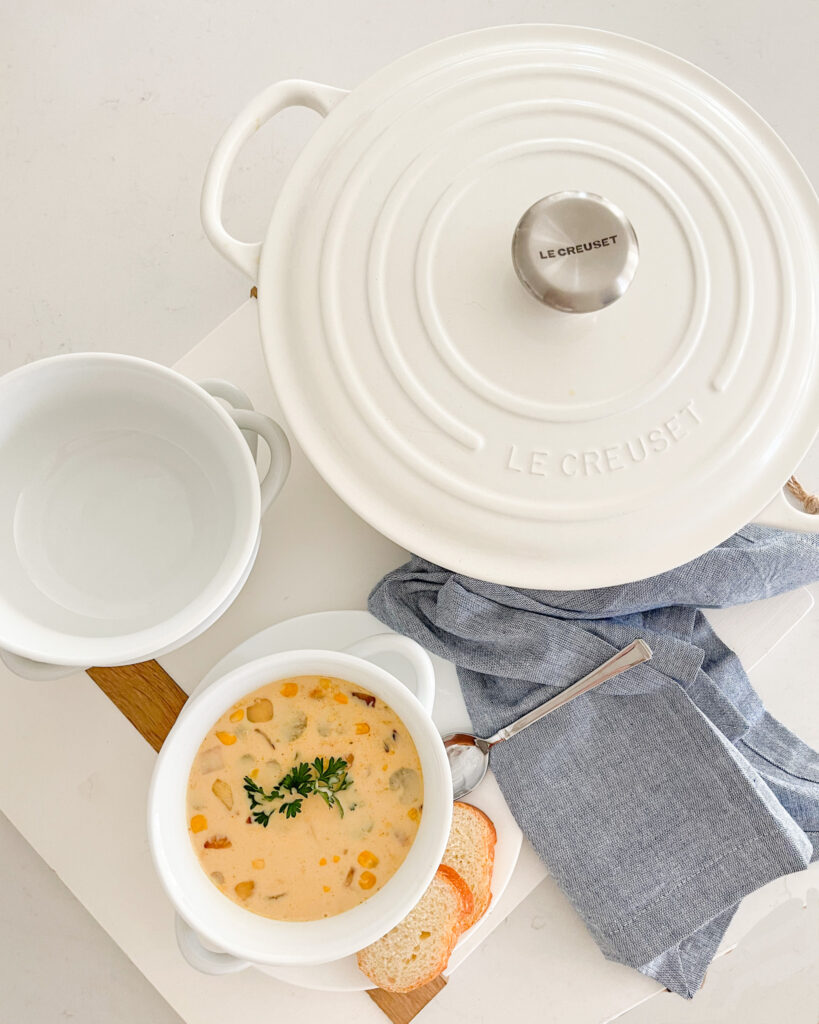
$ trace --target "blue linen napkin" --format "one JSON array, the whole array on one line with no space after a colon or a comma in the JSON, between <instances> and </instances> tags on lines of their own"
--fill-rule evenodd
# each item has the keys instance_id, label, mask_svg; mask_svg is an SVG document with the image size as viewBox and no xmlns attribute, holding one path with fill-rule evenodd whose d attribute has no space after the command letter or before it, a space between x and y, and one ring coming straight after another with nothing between
<instances>
[{"instance_id":1,"label":"blue linen napkin","mask_svg":"<svg viewBox=\"0 0 819 1024\"><path fill-rule=\"evenodd\" d=\"M563 689L639 636L645 638L655 654L652 660L602 685L492 750L491 766L516 819L588 927L606 957L637 968L686 998L695 994L741 898L778 876L802 869L819 855L819 756L765 711L738 659L716 636L699 608L732 605L768 597L819 579L819 538L750 525L691 563L637 583L580 592L520 590L460 576L417 557L385 577L370 594L369 608L378 619L455 664L475 733L486 737Z\"/></svg>"}]
</instances>

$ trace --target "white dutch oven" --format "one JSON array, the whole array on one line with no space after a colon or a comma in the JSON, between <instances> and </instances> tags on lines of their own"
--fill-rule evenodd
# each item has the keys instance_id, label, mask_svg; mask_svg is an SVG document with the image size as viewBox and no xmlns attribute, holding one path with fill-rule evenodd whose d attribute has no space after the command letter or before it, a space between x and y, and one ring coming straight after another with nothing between
<instances>
[{"instance_id":1,"label":"white dutch oven","mask_svg":"<svg viewBox=\"0 0 819 1024\"><path fill-rule=\"evenodd\" d=\"M251 662L220 678L185 706L161 748L151 783L148 802L148 833L153 859L162 883L177 912L177 937L181 951L191 965L206 973L223 974L255 965L305 965L329 962L355 953L397 924L421 898L439 865L448 838L452 811L451 777L441 738L430 716L434 695L434 672L428 655L413 641L390 633L364 639L344 651L302 650L279 653ZM190 768L204 736L220 716L233 704L269 681L303 674L319 674L341 677L361 685L391 706L406 726L417 748L423 774L424 808L418 832L404 862L384 887L361 905L334 917L308 922L278 922L255 915L230 901L211 883L200 866L189 838L186 810L186 797ZM396 652L408 658L416 673L416 696L390 673L365 660L382 652Z\"/></svg>"},{"instance_id":2,"label":"white dutch oven","mask_svg":"<svg viewBox=\"0 0 819 1024\"><path fill-rule=\"evenodd\" d=\"M0 655L17 674L36 679L54 678L84 666L129 664L165 653L197 635L227 609L248 576L258 548L261 516L283 485L290 463L290 447L278 424L251 409L246 395L224 381L205 381L200 387L172 370L141 359L113 354L75 354L34 362L0 378ZM254 458L257 434L271 447L271 467L260 486ZM224 409L217 397L240 407Z\"/></svg>"},{"instance_id":3,"label":"white dutch oven","mask_svg":"<svg viewBox=\"0 0 819 1024\"><path fill-rule=\"evenodd\" d=\"M816 329L819 276L819 217L816 196L785 144L738 96L694 66L644 43L590 29L532 25L487 29L426 46L382 70L351 92L303 81L278 82L251 102L217 145L201 198L204 227L216 248L257 283L264 350L288 422L313 463L333 488L366 520L400 544L454 570L509 585L571 589L620 583L663 571L698 555L752 519L795 530L819 530L819 521L788 505L780 489L812 442L819 424L819 358ZM221 201L228 172L243 142L276 112L293 105L309 106L325 118L296 162L278 199L264 243L238 243L221 223Z\"/></svg>"}]
</instances>

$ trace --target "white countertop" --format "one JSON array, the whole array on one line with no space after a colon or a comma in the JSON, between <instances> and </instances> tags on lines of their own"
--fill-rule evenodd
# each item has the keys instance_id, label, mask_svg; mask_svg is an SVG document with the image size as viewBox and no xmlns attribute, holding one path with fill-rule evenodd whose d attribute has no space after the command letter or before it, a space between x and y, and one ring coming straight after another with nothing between
<instances>
[{"instance_id":1,"label":"white countertop","mask_svg":"<svg viewBox=\"0 0 819 1024\"><path fill-rule=\"evenodd\" d=\"M243 4L195 2L104 4L90 0L84 4L11 5L0 8L0 165L2 193L0 372L44 355L84 349L125 351L172 363L246 298L248 283L210 248L198 223L198 194L208 154L225 125L250 96L276 78L301 76L348 87L401 53L441 36L489 24L531 21L575 22L638 36L688 57L725 81L758 109L782 135L813 180L819 180L819 146L814 127L819 8L810 0L782 0L774 5L752 0L664 5L652 0L540 0L418 0L402 5L375 0L248 0ZM166 1023L178 1018L5 820L0 820L0 861L7 884L0 888L0 988L6 1019L33 1024L62 1020ZM671 996L655 996L619 1018L629 1024L789 1020L789 1024L815 1024L819 1007L819 875L815 869L771 885L754 897L756 925L737 925L738 949L714 963L704 990L691 1005ZM510 994L515 993L515 1017L584 1024L608 1019L588 992L559 986L560 960L566 937L552 930L543 908L554 905L553 883L547 880L467 962L419 1019L426 1022L509 1018ZM249 239L259 234L287 168L312 128L314 114L290 110L246 146L228 190L228 224ZM808 691L819 661L819 613L815 610L754 676L772 712L814 744L819 743L819 699ZM599 994L625 969L601 960L588 988ZM819 488L819 458L814 450L803 482ZM549 988L536 983L548 963ZM502 960L503 985L492 972ZM339 1003L337 1021L347 1019Z\"/></svg>"}]
</instances>

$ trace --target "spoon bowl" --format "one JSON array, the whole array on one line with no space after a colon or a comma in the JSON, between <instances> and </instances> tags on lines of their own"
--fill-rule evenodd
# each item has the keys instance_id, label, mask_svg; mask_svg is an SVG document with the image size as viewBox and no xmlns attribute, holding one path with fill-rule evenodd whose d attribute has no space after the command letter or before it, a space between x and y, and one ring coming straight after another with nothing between
<instances>
[{"instance_id":1,"label":"spoon bowl","mask_svg":"<svg viewBox=\"0 0 819 1024\"><path fill-rule=\"evenodd\" d=\"M444 742L452 776L454 799L459 799L475 789L483 780L489 767L489 745L484 746L485 741L467 734L453 734L445 738Z\"/></svg>"}]
</instances>

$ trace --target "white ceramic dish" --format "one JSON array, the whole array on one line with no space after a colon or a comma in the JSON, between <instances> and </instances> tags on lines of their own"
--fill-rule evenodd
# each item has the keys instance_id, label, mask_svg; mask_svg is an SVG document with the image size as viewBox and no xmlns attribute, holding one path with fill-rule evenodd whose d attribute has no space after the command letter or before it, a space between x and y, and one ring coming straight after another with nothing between
<instances>
[{"instance_id":1,"label":"white ceramic dish","mask_svg":"<svg viewBox=\"0 0 819 1024\"><path fill-rule=\"evenodd\" d=\"M226 973L261 964L300 965L322 963L345 957L382 935L402 919L425 891L438 865L448 837L452 808L451 778L441 739L429 715L434 699L435 676L428 655L414 642L389 632L360 641L345 652L321 650L284 651L240 666L208 687L187 704L164 743L155 768L148 799L148 836L158 874L179 915L177 930L181 950L191 964L206 973ZM414 842L397 873L370 899L342 915L311 922L276 922L251 914L224 898L203 873L190 842L184 805L190 766L205 733L228 707L265 683L280 677L316 673L340 676L358 683L391 705L410 733L418 752L424 780L424 813ZM418 684L417 697L393 675L365 659L386 650L408 657L415 671Z\"/></svg>"},{"instance_id":2,"label":"white ceramic dish","mask_svg":"<svg viewBox=\"0 0 819 1024\"><path fill-rule=\"evenodd\" d=\"M384 632L385 626L366 611L347 610L314 613L283 621L256 634L237 646L216 664L193 691L190 697L195 697L223 675L245 663L278 651L297 648L322 648L340 650L357 641ZM452 954L446 974L455 969L482 938L481 934L494 928L493 914L511 879L521 851L522 834L490 770L484 781L466 800L488 815L495 825L497 836L492 882L492 901L484 917L460 938ZM262 966L261 971L287 983L315 990L334 991L365 991L376 986L358 970L356 956L352 955L326 964L306 966ZM471 726L453 664L430 654L435 673L436 685L432 717L440 733L471 730ZM411 667L400 657L385 653L376 660L409 687L415 686Z\"/></svg>"},{"instance_id":3,"label":"white ceramic dish","mask_svg":"<svg viewBox=\"0 0 819 1024\"><path fill-rule=\"evenodd\" d=\"M819 269L819 203L801 168L769 126L731 91L696 67L639 41L585 27L513 24L435 42L384 67L351 92L304 81L276 82L247 105L217 144L201 195L203 225L215 247L259 284L259 318L265 354L286 419L308 457L331 487L363 518L402 546L460 573L512 586L571 590L617 584L662 572L699 555L752 519L794 530L818 530L819 521L786 502L780 489L810 445L819 425L819 357L815 340ZM307 106L324 116L282 187L263 243L239 243L224 229L220 208L227 175L245 139L287 106ZM511 250L516 227L540 200L567 192L582 197L583 221L561 236L544 224L529 255L544 274L564 266L563 283L617 271L628 236L639 240L639 266L621 298L588 315L560 312L538 301L518 278ZM626 227L613 227L605 210L620 210Z\"/></svg>"},{"instance_id":4,"label":"white ceramic dish","mask_svg":"<svg viewBox=\"0 0 819 1024\"><path fill-rule=\"evenodd\" d=\"M261 530L258 535L249 560L234 588L221 604L189 634L165 648L152 654L152 658L158 658L190 642L203 633L220 618L231 605L243 588L255 563L261 539ZM55 666L31 662L0 650L0 658L25 678L44 679L67 675L67 666ZM245 394L239 389L225 381L213 379L198 382L209 394L219 397L239 408L252 410L252 404ZM242 431L255 460L257 449L257 434L251 430Z\"/></svg>"},{"instance_id":5,"label":"white ceramic dish","mask_svg":"<svg viewBox=\"0 0 819 1024\"><path fill-rule=\"evenodd\" d=\"M0 587L0 648L8 666L33 678L48 678L76 667L125 664L164 653L197 634L224 611L248 575L258 546L261 515L281 488L289 468L290 450L282 430L268 417L244 408L225 408L205 390L174 371L144 360L109 354L75 354L32 363L0 379L0 555L5 571ZM254 460L241 431L261 435L271 448L271 468L260 487ZM210 382L214 395L241 395L223 382Z\"/></svg>"},{"instance_id":6,"label":"white ceramic dish","mask_svg":"<svg viewBox=\"0 0 819 1024\"><path fill-rule=\"evenodd\" d=\"M220 618L231 605L243 588L252 570L258 553L261 536L261 531L257 536L257 540L247 564L234 588L221 605L216 609L189 634L176 643L167 648L155 653L152 657L157 658L188 643L203 633Z\"/></svg>"}]
</instances>

